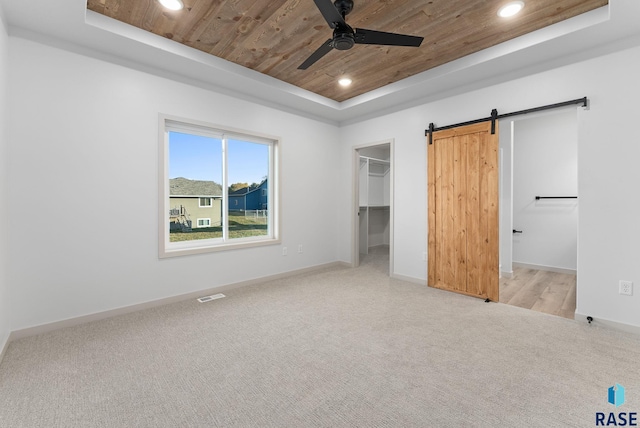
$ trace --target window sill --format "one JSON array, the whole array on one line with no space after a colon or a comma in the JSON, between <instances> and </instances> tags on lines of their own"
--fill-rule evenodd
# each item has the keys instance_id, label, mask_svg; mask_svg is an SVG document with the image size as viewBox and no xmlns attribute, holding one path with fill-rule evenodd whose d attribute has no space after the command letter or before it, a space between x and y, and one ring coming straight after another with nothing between
<instances>
[{"instance_id":1,"label":"window sill","mask_svg":"<svg viewBox=\"0 0 640 428\"><path fill-rule=\"evenodd\" d=\"M172 246L172 248L160 248L158 257L162 259L196 254L200 254L217 252L258 247L273 245L279 245L282 241L276 238L252 239L249 240L238 238L236 242L230 242L207 245L193 245L181 247Z\"/></svg>"}]
</instances>

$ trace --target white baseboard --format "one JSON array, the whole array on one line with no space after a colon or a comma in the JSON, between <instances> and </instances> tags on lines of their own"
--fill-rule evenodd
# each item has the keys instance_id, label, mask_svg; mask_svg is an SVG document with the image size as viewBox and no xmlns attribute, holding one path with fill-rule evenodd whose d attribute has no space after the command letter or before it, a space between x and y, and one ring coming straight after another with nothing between
<instances>
[{"instance_id":1,"label":"white baseboard","mask_svg":"<svg viewBox=\"0 0 640 428\"><path fill-rule=\"evenodd\" d=\"M512 264L514 268L517 267L529 269L539 270L552 272L559 273L575 275L577 271L574 269L569 269L557 267L532 264L517 262L514 261Z\"/></svg>"},{"instance_id":2,"label":"white baseboard","mask_svg":"<svg viewBox=\"0 0 640 428\"><path fill-rule=\"evenodd\" d=\"M500 278L505 278L509 279L513 278L513 272L509 272L501 271L500 274Z\"/></svg>"},{"instance_id":3,"label":"white baseboard","mask_svg":"<svg viewBox=\"0 0 640 428\"><path fill-rule=\"evenodd\" d=\"M228 291L239 288L302 274L331 268L340 267L345 268L351 266L347 263L343 262L333 262L309 267L253 279L220 286L147 302L114 309L54 322L26 328L13 331L8 338L7 343L13 340L36 335L89 322L101 320L142 310L187 300L194 299L207 295Z\"/></svg>"},{"instance_id":4,"label":"white baseboard","mask_svg":"<svg viewBox=\"0 0 640 428\"><path fill-rule=\"evenodd\" d=\"M640 335L640 326L631 325L593 316L592 317L593 319L591 323L593 325L607 328L634 334ZM588 323L588 314L583 314L576 311L575 314L575 320L579 322Z\"/></svg>"},{"instance_id":5,"label":"white baseboard","mask_svg":"<svg viewBox=\"0 0 640 428\"><path fill-rule=\"evenodd\" d=\"M10 340L11 340L11 334L7 334L4 338L0 339L0 365L8 348Z\"/></svg>"},{"instance_id":6,"label":"white baseboard","mask_svg":"<svg viewBox=\"0 0 640 428\"><path fill-rule=\"evenodd\" d=\"M401 280L407 282L414 283L420 285L427 285L427 283L426 279L422 279L398 274L396 274L395 273L390 275L391 278Z\"/></svg>"}]
</instances>

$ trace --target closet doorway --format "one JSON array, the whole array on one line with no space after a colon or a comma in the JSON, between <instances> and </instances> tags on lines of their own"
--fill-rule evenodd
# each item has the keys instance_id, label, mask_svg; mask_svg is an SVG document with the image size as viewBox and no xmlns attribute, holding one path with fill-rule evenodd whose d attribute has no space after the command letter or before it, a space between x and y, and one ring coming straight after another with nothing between
<instances>
[{"instance_id":1,"label":"closet doorway","mask_svg":"<svg viewBox=\"0 0 640 428\"><path fill-rule=\"evenodd\" d=\"M389 275L393 272L393 140L355 147L353 154L353 177L354 187L352 257L354 267L366 264Z\"/></svg>"},{"instance_id":2,"label":"closet doorway","mask_svg":"<svg viewBox=\"0 0 640 428\"><path fill-rule=\"evenodd\" d=\"M500 302L508 304L573 319L576 307L576 295L578 198L578 134L577 109L569 108L531 115L521 116L500 123L501 179L501 258Z\"/></svg>"}]
</instances>

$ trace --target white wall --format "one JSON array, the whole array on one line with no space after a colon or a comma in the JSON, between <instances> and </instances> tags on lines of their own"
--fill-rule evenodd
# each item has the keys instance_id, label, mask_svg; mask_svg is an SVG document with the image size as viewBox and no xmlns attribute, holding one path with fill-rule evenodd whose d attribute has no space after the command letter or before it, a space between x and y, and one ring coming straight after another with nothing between
<instances>
[{"instance_id":1,"label":"white wall","mask_svg":"<svg viewBox=\"0 0 640 428\"><path fill-rule=\"evenodd\" d=\"M7 205L18 219L9 232L9 274L12 288L11 303L17 309L12 315L12 330L16 330L121 307L330 262L337 261L337 212L333 209L335 189L342 187L336 169L338 128L322 123L29 41L14 37L10 38L9 147L11 183ZM280 245L158 260L157 250L158 114L163 113L281 137L282 245L291 247L285 258ZM290 251L303 243L305 253Z\"/></svg>"},{"instance_id":2,"label":"white wall","mask_svg":"<svg viewBox=\"0 0 640 428\"><path fill-rule=\"evenodd\" d=\"M7 158L7 134L6 117L7 111L6 107L7 91L8 59L8 54L9 38L4 20L2 7L0 5L0 200L7 201L7 184L8 180L7 169L8 165ZM9 313L10 307L8 299L9 297L7 268L8 242L7 236L9 205L4 203L4 207L0 212L0 352L3 349L7 340L11 330Z\"/></svg>"},{"instance_id":3,"label":"white wall","mask_svg":"<svg viewBox=\"0 0 640 428\"><path fill-rule=\"evenodd\" d=\"M578 199L544 199L536 200L535 196L578 196L577 121L576 109L526 119L514 122L513 167L513 228L522 230L522 234L513 234L513 261L543 268L558 268L575 271L577 266L577 243Z\"/></svg>"},{"instance_id":4,"label":"white wall","mask_svg":"<svg viewBox=\"0 0 640 428\"><path fill-rule=\"evenodd\" d=\"M504 113L587 96L591 103L589 111L578 109L578 150L580 210L578 233L578 281L577 314L640 327L640 291L631 297L618 295L618 279L632 280L640 288L640 222L636 221L640 207L640 194L637 190L640 174L637 161L640 157L640 146L635 135L637 119L640 110L636 102L640 93L637 77L640 73L640 46L629 49L591 60L409 109L345 127L341 131L341 181L346 182L351 178L350 147L387 138L395 138L396 171L395 180L395 274L412 277L421 280L426 280L426 265L421 256L426 250L426 158L424 130L431 121L441 126L488 116L493 107ZM339 196L340 216L340 259L350 260L350 187L344 185Z\"/></svg>"}]
</instances>

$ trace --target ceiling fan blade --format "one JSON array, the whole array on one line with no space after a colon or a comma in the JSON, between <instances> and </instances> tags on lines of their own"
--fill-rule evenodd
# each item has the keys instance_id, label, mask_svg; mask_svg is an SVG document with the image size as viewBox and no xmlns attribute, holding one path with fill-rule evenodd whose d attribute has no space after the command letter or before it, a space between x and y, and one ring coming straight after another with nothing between
<instances>
[{"instance_id":1,"label":"ceiling fan blade","mask_svg":"<svg viewBox=\"0 0 640 428\"><path fill-rule=\"evenodd\" d=\"M347 25L344 19L341 14L335 6L331 0L314 0L317 7L329 25L332 29L336 27L336 24L339 24L343 26Z\"/></svg>"},{"instance_id":2,"label":"ceiling fan blade","mask_svg":"<svg viewBox=\"0 0 640 428\"><path fill-rule=\"evenodd\" d=\"M333 49L332 43L332 39L329 39L321 46L297 68L301 70L305 70L316 62Z\"/></svg>"},{"instance_id":3,"label":"ceiling fan blade","mask_svg":"<svg viewBox=\"0 0 640 428\"><path fill-rule=\"evenodd\" d=\"M368 44L385 45L400 46L419 47L423 41L424 37L415 36L400 34L365 29L355 28L355 44Z\"/></svg>"}]
</instances>

